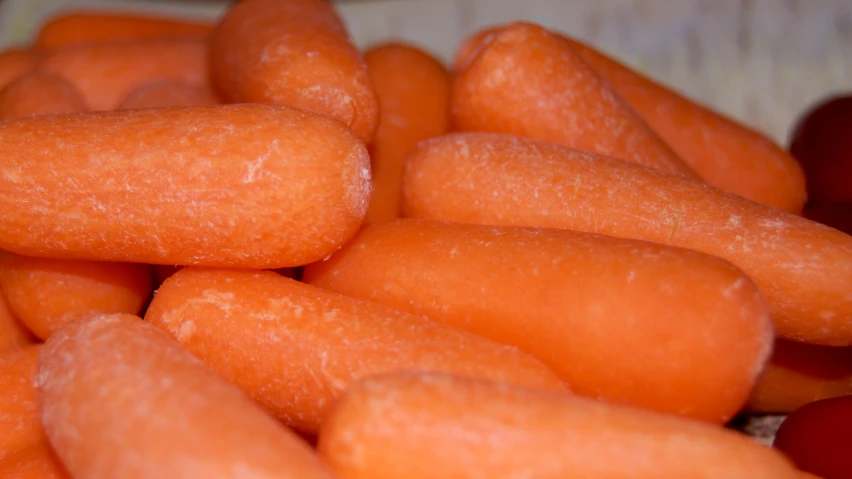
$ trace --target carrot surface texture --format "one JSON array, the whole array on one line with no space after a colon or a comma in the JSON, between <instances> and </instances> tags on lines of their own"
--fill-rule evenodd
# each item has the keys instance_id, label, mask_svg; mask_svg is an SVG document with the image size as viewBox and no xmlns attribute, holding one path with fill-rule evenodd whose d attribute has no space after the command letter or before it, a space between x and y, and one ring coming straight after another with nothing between
<instances>
[{"instance_id":1,"label":"carrot surface texture","mask_svg":"<svg viewBox=\"0 0 852 479\"><path fill-rule=\"evenodd\" d=\"M744 271L758 286L767 299L777 334L783 339L838 346L852 345L852 237L828 227L685 178L622 161L509 135L481 133L451 134L424 142L408 156L404 184L403 214L407 216L459 222L561 228L625 238L640 239L696 250L726 259Z\"/></svg>"},{"instance_id":2,"label":"carrot surface texture","mask_svg":"<svg viewBox=\"0 0 852 479\"><path fill-rule=\"evenodd\" d=\"M33 116L83 112L88 110L80 92L72 85L61 77L54 75L32 70L13 81L0 91L0 120L8 120Z\"/></svg>"},{"instance_id":3,"label":"carrot surface texture","mask_svg":"<svg viewBox=\"0 0 852 479\"><path fill-rule=\"evenodd\" d=\"M476 379L434 374L401 373L367 378L353 385L333 407L319 437L318 451L342 479L389 479L476 478L505 479L531 477L542 479L575 477L590 479L690 479L742 478L791 479L799 477L792 465L780 454L733 431L685 419L606 403L567 394L533 390Z\"/></svg>"},{"instance_id":4,"label":"carrot surface texture","mask_svg":"<svg viewBox=\"0 0 852 479\"><path fill-rule=\"evenodd\" d=\"M378 122L378 106L375 92L361 54L352 42L346 28L331 2L324 0L242 0L228 10L214 33L211 46L213 78L222 93L229 102L253 102L283 104L331 116L348 125L362 141L369 144L375 133Z\"/></svg>"},{"instance_id":5,"label":"carrot surface texture","mask_svg":"<svg viewBox=\"0 0 852 479\"><path fill-rule=\"evenodd\" d=\"M43 345L36 382L41 420L51 444L71 475L76 478L98 479L193 478L334 478L333 474L320 460L314 451L295 434L270 417L234 386L219 377L167 335L137 317L119 314L93 316L64 327Z\"/></svg>"},{"instance_id":6,"label":"carrot surface texture","mask_svg":"<svg viewBox=\"0 0 852 479\"><path fill-rule=\"evenodd\" d=\"M370 192L369 158L365 146L342 124L330 118L287 107L255 104L122 111L40 117L0 123L0 149L17 152L0 163L0 249L28 256L160 264L263 268L292 267L315 261L335 251L357 231L367 210Z\"/></svg>"},{"instance_id":7,"label":"carrot surface texture","mask_svg":"<svg viewBox=\"0 0 852 479\"><path fill-rule=\"evenodd\" d=\"M0 460L0 476L4 479L72 479L46 439L37 444L27 447Z\"/></svg>"},{"instance_id":8,"label":"carrot surface texture","mask_svg":"<svg viewBox=\"0 0 852 479\"><path fill-rule=\"evenodd\" d=\"M326 409L350 382L366 375L405 369L438 371L481 377L529 386L566 391L566 385L546 366L531 356L516 349L403 312L372 303L351 298L298 282L270 271L220 270L185 267L166 280L159 289L145 315L146 321L166 331L223 377L236 384L288 425L308 433L316 433Z\"/></svg>"},{"instance_id":9,"label":"carrot surface texture","mask_svg":"<svg viewBox=\"0 0 852 479\"><path fill-rule=\"evenodd\" d=\"M0 287L0 353L19 348L36 342L36 338L32 334L14 315L9 307L1 286Z\"/></svg>"},{"instance_id":10,"label":"carrot surface texture","mask_svg":"<svg viewBox=\"0 0 852 479\"><path fill-rule=\"evenodd\" d=\"M144 84L131 91L119 104L116 109L122 110L127 109L156 108L187 106L212 106L220 103L214 92L207 86L174 81L158 81Z\"/></svg>"},{"instance_id":11,"label":"carrot surface texture","mask_svg":"<svg viewBox=\"0 0 852 479\"><path fill-rule=\"evenodd\" d=\"M37 407L37 393L34 385L41 345L32 345L0 353L0 433L0 461L30 447L46 441L39 419Z\"/></svg>"}]
</instances>

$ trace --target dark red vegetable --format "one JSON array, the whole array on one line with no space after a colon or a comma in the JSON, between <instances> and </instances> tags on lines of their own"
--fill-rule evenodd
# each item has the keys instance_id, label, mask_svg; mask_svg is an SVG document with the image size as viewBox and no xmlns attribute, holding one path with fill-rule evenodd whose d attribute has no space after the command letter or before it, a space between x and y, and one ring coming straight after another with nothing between
<instances>
[{"instance_id":1,"label":"dark red vegetable","mask_svg":"<svg viewBox=\"0 0 852 479\"><path fill-rule=\"evenodd\" d=\"M800 469L827 479L852 479L852 395L812 402L791 413L782 424L778 431L773 445L788 456Z\"/></svg>"}]
</instances>

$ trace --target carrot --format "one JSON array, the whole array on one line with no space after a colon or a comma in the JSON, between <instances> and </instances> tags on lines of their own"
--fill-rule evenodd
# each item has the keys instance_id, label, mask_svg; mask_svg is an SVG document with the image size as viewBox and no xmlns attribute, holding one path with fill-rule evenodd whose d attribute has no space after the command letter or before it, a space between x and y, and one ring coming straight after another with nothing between
<instances>
[{"instance_id":1,"label":"carrot","mask_svg":"<svg viewBox=\"0 0 852 479\"><path fill-rule=\"evenodd\" d=\"M82 112L88 110L79 91L62 78L55 75L33 70L13 81L0 91L0 120L14 119L32 116Z\"/></svg>"},{"instance_id":2,"label":"carrot","mask_svg":"<svg viewBox=\"0 0 852 479\"><path fill-rule=\"evenodd\" d=\"M114 263L93 261L59 260L22 256L6 253L0 256L0 285L5 293L10 308L19 320L41 339L45 339L67 323L95 313L118 313L139 314L152 294L152 271L148 265L129 263Z\"/></svg>"},{"instance_id":3,"label":"carrot","mask_svg":"<svg viewBox=\"0 0 852 479\"><path fill-rule=\"evenodd\" d=\"M37 33L33 43L35 47L47 50L83 45L132 41L170 37L208 38L212 32L214 25L210 23L135 13L66 10L49 19L41 27Z\"/></svg>"},{"instance_id":4,"label":"carrot","mask_svg":"<svg viewBox=\"0 0 852 479\"><path fill-rule=\"evenodd\" d=\"M37 65L39 69L62 77L76 87L92 110L112 110L135 88L145 83L156 81L177 81L200 85L208 85L207 44L203 39L162 39L128 43L112 43L82 46L57 50L50 53Z\"/></svg>"},{"instance_id":5,"label":"carrot","mask_svg":"<svg viewBox=\"0 0 852 479\"><path fill-rule=\"evenodd\" d=\"M333 407L319 437L318 451L342 479L426 478L484 478L495 479L529 477L540 479L579 477L591 479L758 478L799 478L793 466L780 454L733 431L672 416L610 404L567 394L533 390L476 379L425 373L400 373L367 378L353 385Z\"/></svg>"},{"instance_id":6,"label":"carrot","mask_svg":"<svg viewBox=\"0 0 852 479\"><path fill-rule=\"evenodd\" d=\"M0 460L0 477L7 479L71 479L61 462L46 439L37 443Z\"/></svg>"},{"instance_id":7,"label":"carrot","mask_svg":"<svg viewBox=\"0 0 852 479\"><path fill-rule=\"evenodd\" d=\"M183 268L183 266L162 265L153 265L154 273L154 282L158 287L167 279L179 270ZM297 273L297 268L278 268L273 270L274 272L290 278L295 278Z\"/></svg>"},{"instance_id":8,"label":"carrot","mask_svg":"<svg viewBox=\"0 0 852 479\"><path fill-rule=\"evenodd\" d=\"M13 314L9 308L7 300L0 286L0 353L4 353L9 350L16 349L29 345L37 341L31 333Z\"/></svg>"},{"instance_id":9,"label":"carrot","mask_svg":"<svg viewBox=\"0 0 852 479\"><path fill-rule=\"evenodd\" d=\"M370 193L369 158L365 147L340 122L307 112L280 106L247 104L61 115L0 123L0 148L7 152L0 169L0 248L23 255L64 259L260 268L300 266L327 256L355 234L366 212Z\"/></svg>"},{"instance_id":10,"label":"carrot","mask_svg":"<svg viewBox=\"0 0 852 479\"><path fill-rule=\"evenodd\" d=\"M757 284L768 301L778 335L784 339L839 346L852 344L852 295L852 237L825 226L682 177L614 159L508 135L473 133L449 135L424 142L408 158L404 181L403 215L461 222L561 228L620 237L646 240L691 249L724 258L743 270Z\"/></svg>"},{"instance_id":11,"label":"carrot","mask_svg":"<svg viewBox=\"0 0 852 479\"><path fill-rule=\"evenodd\" d=\"M465 69L456 73L451 89L451 122L454 129L464 131L483 131L514 134L623 159L690 177L696 177L692 171L612 90L609 85L594 73L573 50L555 35L541 27L523 22L511 25L490 38L490 42L483 46Z\"/></svg>"},{"instance_id":12,"label":"carrot","mask_svg":"<svg viewBox=\"0 0 852 479\"><path fill-rule=\"evenodd\" d=\"M254 102L283 104L331 116L345 123L363 141L369 143L375 134L378 121L378 103L363 58L352 42L345 26L332 4L324 0L243 0L230 8L213 34L211 63L214 81L229 102Z\"/></svg>"},{"instance_id":13,"label":"carrot","mask_svg":"<svg viewBox=\"0 0 852 479\"><path fill-rule=\"evenodd\" d=\"M234 383L288 425L302 431L314 434L322 421L324 410L352 380L371 374L402 369L420 369L451 372L564 391L566 386L554 373L536 359L514 348L441 325L420 317L313 287L268 271L226 270L184 268L173 275L160 287L145 315L145 320L166 331L223 377Z\"/></svg>"},{"instance_id":14,"label":"carrot","mask_svg":"<svg viewBox=\"0 0 852 479\"><path fill-rule=\"evenodd\" d=\"M811 345L786 341L778 341L774 348L771 360L752 392L746 407L749 411L764 413L789 413L813 401L848 395L852 395L852 347L837 348Z\"/></svg>"},{"instance_id":15,"label":"carrot","mask_svg":"<svg viewBox=\"0 0 852 479\"><path fill-rule=\"evenodd\" d=\"M72 477L89 479L124 478L315 478L333 478L332 474L307 444L260 409L235 387L220 378L165 334L133 315L116 314L95 316L71 324L53 335L43 346L36 384L39 399L41 420L48 438Z\"/></svg>"},{"instance_id":16,"label":"carrot","mask_svg":"<svg viewBox=\"0 0 852 479\"><path fill-rule=\"evenodd\" d=\"M504 25L494 25L476 31L463 40L459 45L452 60L451 67L454 73L462 72L469 64L481 51L486 45L490 44L493 40L506 26Z\"/></svg>"},{"instance_id":17,"label":"carrot","mask_svg":"<svg viewBox=\"0 0 852 479\"><path fill-rule=\"evenodd\" d=\"M28 48L11 48L0 52L0 89L4 88L12 81L35 67L39 57L37 53Z\"/></svg>"},{"instance_id":18,"label":"carrot","mask_svg":"<svg viewBox=\"0 0 852 479\"><path fill-rule=\"evenodd\" d=\"M129 93L119 104L117 109L130 109L153 108L184 106L212 106L220 103L214 92L208 86L172 81L158 81L141 85Z\"/></svg>"},{"instance_id":19,"label":"carrot","mask_svg":"<svg viewBox=\"0 0 852 479\"><path fill-rule=\"evenodd\" d=\"M369 223L378 223L391 220L399 216L400 187L404 166L403 161L406 154L420 141L446 133L449 119L449 75L445 67L434 57L414 46L401 43L384 43L370 49L363 55L378 96L380 109L379 124L374 141L370 146L373 181L373 196L365 221Z\"/></svg>"},{"instance_id":20,"label":"carrot","mask_svg":"<svg viewBox=\"0 0 852 479\"><path fill-rule=\"evenodd\" d=\"M41 345L32 345L0 354L0 432L0 460L19 451L45 440L39 420L37 408L37 396L34 384Z\"/></svg>"}]
</instances>

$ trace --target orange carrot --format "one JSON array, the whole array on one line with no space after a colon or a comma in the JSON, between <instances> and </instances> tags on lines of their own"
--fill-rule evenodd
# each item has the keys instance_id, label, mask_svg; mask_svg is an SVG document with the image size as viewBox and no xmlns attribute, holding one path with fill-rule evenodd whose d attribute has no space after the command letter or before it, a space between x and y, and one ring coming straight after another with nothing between
<instances>
[{"instance_id":1,"label":"orange carrot","mask_svg":"<svg viewBox=\"0 0 852 479\"><path fill-rule=\"evenodd\" d=\"M422 143L408 158L404 182L403 212L408 216L463 222L560 228L656 242L688 248L724 258L743 270L765 294L780 338L829 345L852 345L852 245L852 236L783 211L768 207L692 180L621 161L509 135L474 133L449 135Z\"/></svg>"},{"instance_id":2,"label":"orange carrot","mask_svg":"<svg viewBox=\"0 0 852 479\"><path fill-rule=\"evenodd\" d=\"M0 476L4 479L71 479L61 462L46 439L10 455L0 461Z\"/></svg>"},{"instance_id":3,"label":"orange carrot","mask_svg":"<svg viewBox=\"0 0 852 479\"><path fill-rule=\"evenodd\" d=\"M152 294L152 272L149 266L142 264L50 259L22 256L5 253L0 258L0 285L5 293L10 308L19 320L41 339L45 339L67 323L95 313L118 313L139 314Z\"/></svg>"},{"instance_id":4,"label":"orange carrot","mask_svg":"<svg viewBox=\"0 0 852 479\"><path fill-rule=\"evenodd\" d=\"M318 450L342 479L386 479L478 478L501 479L518 478L657 479L741 479L791 479L799 477L791 463L778 452L758 444L733 431L680 418L605 403L567 394L533 390L476 379L424 373L401 373L367 378L353 385L334 406L320 433Z\"/></svg>"},{"instance_id":5,"label":"orange carrot","mask_svg":"<svg viewBox=\"0 0 852 479\"><path fill-rule=\"evenodd\" d=\"M41 345L32 345L0 354L0 432L0 460L8 456L45 440L39 420L37 408L37 396L34 384Z\"/></svg>"},{"instance_id":6,"label":"orange carrot","mask_svg":"<svg viewBox=\"0 0 852 479\"><path fill-rule=\"evenodd\" d=\"M191 264L232 267L269 268L300 266L327 256L355 234L367 210L370 191L369 158L365 147L342 124L329 118L288 107L253 104L58 115L0 123L0 146L7 154L0 167L0 249L28 256L160 264Z\"/></svg>"},{"instance_id":7,"label":"orange carrot","mask_svg":"<svg viewBox=\"0 0 852 479\"><path fill-rule=\"evenodd\" d=\"M561 230L485 226L407 219L366 227L331 259L306 266L302 281L353 297L374 301L520 348L548 365L579 394L723 424L743 406L771 350L773 333L765 303L757 288L743 273L725 261L701 253L644 242Z\"/></svg>"},{"instance_id":8,"label":"orange carrot","mask_svg":"<svg viewBox=\"0 0 852 479\"><path fill-rule=\"evenodd\" d=\"M380 107L379 124L374 141L370 146L373 182L373 196L365 221L369 223L379 223L399 217L400 187L404 166L403 161L406 154L420 141L446 133L449 119L449 75L445 67L435 58L417 47L401 43L386 43L374 47L366 52L364 58L377 93Z\"/></svg>"},{"instance_id":9,"label":"orange carrot","mask_svg":"<svg viewBox=\"0 0 852 479\"><path fill-rule=\"evenodd\" d=\"M13 48L0 52L0 89L6 87L9 83L30 70L34 68L38 60L39 55L27 48Z\"/></svg>"},{"instance_id":10,"label":"orange carrot","mask_svg":"<svg viewBox=\"0 0 852 479\"><path fill-rule=\"evenodd\" d=\"M215 82L226 99L232 102L256 102L288 105L331 116L345 123L363 141L369 143L375 134L378 121L377 99L361 54L353 44L343 23L332 4L324 0L242 0L229 9L213 35L211 65Z\"/></svg>"},{"instance_id":11,"label":"orange carrot","mask_svg":"<svg viewBox=\"0 0 852 479\"><path fill-rule=\"evenodd\" d=\"M269 271L223 270L184 268L173 275L160 287L145 315L146 320L168 332L186 348L225 378L237 385L287 424L299 430L312 433L319 427L325 409L352 380L368 375L392 370L419 369L451 372L564 391L566 386L554 373L536 359L516 349L432 322L422 317L390 309L380 305L343 296L292 280Z\"/></svg>"},{"instance_id":12,"label":"orange carrot","mask_svg":"<svg viewBox=\"0 0 852 479\"><path fill-rule=\"evenodd\" d=\"M811 345L786 341L777 341L771 359L753 391L746 407L749 411L765 413L789 413L813 401L848 395L852 395L852 347L837 348Z\"/></svg>"},{"instance_id":13,"label":"orange carrot","mask_svg":"<svg viewBox=\"0 0 852 479\"><path fill-rule=\"evenodd\" d=\"M38 65L41 70L61 76L81 92L86 103L94 110L112 110L135 88L145 83L156 81L177 81L200 85L208 85L207 44L203 39L170 39L128 43L112 43L83 46L57 50L48 54Z\"/></svg>"},{"instance_id":14,"label":"orange carrot","mask_svg":"<svg viewBox=\"0 0 852 479\"><path fill-rule=\"evenodd\" d=\"M130 109L153 108L184 106L211 106L221 103L213 92L208 86L172 81L158 81L144 84L133 90L119 103L117 109Z\"/></svg>"},{"instance_id":15,"label":"orange carrot","mask_svg":"<svg viewBox=\"0 0 852 479\"><path fill-rule=\"evenodd\" d=\"M515 23L490 38L490 42L482 47L464 70L456 73L451 90L451 122L455 129L465 131L483 131L514 134L619 158L690 177L696 177L692 171L613 91L606 82L596 75L564 41L545 29L528 23Z\"/></svg>"},{"instance_id":16,"label":"orange carrot","mask_svg":"<svg viewBox=\"0 0 852 479\"><path fill-rule=\"evenodd\" d=\"M151 39L183 37L196 38L208 38L213 29L213 24L204 22L133 13L86 11L66 11L51 18L41 26L34 40L34 46L46 50L91 44L146 40Z\"/></svg>"},{"instance_id":17,"label":"orange carrot","mask_svg":"<svg viewBox=\"0 0 852 479\"><path fill-rule=\"evenodd\" d=\"M13 314L9 308L1 286L0 288L0 353L4 353L9 350L26 346L37 341L31 333Z\"/></svg>"},{"instance_id":18,"label":"orange carrot","mask_svg":"<svg viewBox=\"0 0 852 479\"><path fill-rule=\"evenodd\" d=\"M53 335L43 346L36 383L41 419L47 436L71 476L90 479L123 478L145 479L150 478L333 478L332 474L306 443L265 413L234 386L221 379L164 333L134 316L118 314L94 316L71 324Z\"/></svg>"},{"instance_id":19,"label":"orange carrot","mask_svg":"<svg viewBox=\"0 0 852 479\"><path fill-rule=\"evenodd\" d=\"M153 265L154 273L154 284L158 287L167 279L179 270L183 268L183 266L162 265ZM297 268L290 267L288 268L277 268L272 271L290 278L295 278L297 273Z\"/></svg>"},{"instance_id":20,"label":"orange carrot","mask_svg":"<svg viewBox=\"0 0 852 479\"><path fill-rule=\"evenodd\" d=\"M0 91L0 120L14 119L32 116L82 112L88 110L80 92L61 77L55 75L33 70L13 81Z\"/></svg>"}]
</instances>

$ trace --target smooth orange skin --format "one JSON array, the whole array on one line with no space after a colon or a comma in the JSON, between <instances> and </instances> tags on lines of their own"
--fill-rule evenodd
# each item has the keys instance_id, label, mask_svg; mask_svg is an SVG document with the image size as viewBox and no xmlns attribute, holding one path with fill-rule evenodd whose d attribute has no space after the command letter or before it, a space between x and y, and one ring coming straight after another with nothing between
<instances>
[{"instance_id":1,"label":"smooth orange skin","mask_svg":"<svg viewBox=\"0 0 852 479\"><path fill-rule=\"evenodd\" d=\"M66 470L48 442L46 439L12 454L0 460L0 477L7 479L72 479Z\"/></svg>"},{"instance_id":2,"label":"smooth orange skin","mask_svg":"<svg viewBox=\"0 0 852 479\"><path fill-rule=\"evenodd\" d=\"M132 91L121 101L116 109L122 110L127 109L156 108L187 106L212 106L222 103L208 86L171 81L159 81L141 85Z\"/></svg>"},{"instance_id":3,"label":"smooth orange skin","mask_svg":"<svg viewBox=\"0 0 852 479\"><path fill-rule=\"evenodd\" d=\"M0 148L10 153L0 165L0 249L35 257L177 265L197 265L270 269L303 265L330 255L356 233L366 213L370 194L369 156L364 145L342 124L330 118L282 106L247 104L210 107L183 107L49 116L0 123Z\"/></svg>"},{"instance_id":4,"label":"smooth orange skin","mask_svg":"<svg viewBox=\"0 0 852 479\"><path fill-rule=\"evenodd\" d=\"M426 373L403 373L369 377L351 386L332 409L320 433L318 451L342 479L431 479L446 478L469 479L479 478L502 479L533 477L539 479L576 478L603 479L794 479L800 475L782 455L736 432L681 418L606 403L572 395L533 390L481 380Z\"/></svg>"},{"instance_id":5,"label":"smooth orange skin","mask_svg":"<svg viewBox=\"0 0 852 479\"><path fill-rule=\"evenodd\" d=\"M39 419L37 407L37 394L34 385L41 345L31 345L0 354L0 432L0 460L46 440Z\"/></svg>"},{"instance_id":6,"label":"smooth orange skin","mask_svg":"<svg viewBox=\"0 0 852 479\"><path fill-rule=\"evenodd\" d=\"M73 86L62 78L55 75L33 70L13 81L0 91L0 120L18 119L33 116L83 112L88 110L80 92Z\"/></svg>"},{"instance_id":7,"label":"smooth orange skin","mask_svg":"<svg viewBox=\"0 0 852 479\"><path fill-rule=\"evenodd\" d=\"M477 133L448 135L422 143L409 155L403 183L403 212L405 216L472 223L559 228L662 243L699 251L726 259L744 271L756 283L767 300L779 338L832 346L852 346L852 240L851 236L799 216L759 204L699 182L627 162L508 135Z\"/></svg>"},{"instance_id":8,"label":"smooth orange skin","mask_svg":"<svg viewBox=\"0 0 852 479\"><path fill-rule=\"evenodd\" d=\"M7 300L0 286L0 353L4 353L9 350L20 348L37 342L37 338L17 319L9 308Z\"/></svg>"},{"instance_id":9,"label":"smooth orange skin","mask_svg":"<svg viewBox=\"0 0 852 479\"><path fill-rule=\"evenodd\" d=\"M11 48L0 52L0 89L6 87L9 83L30 70L34 68L38 61L39 57L38 53L28 48Z\"/></svg>"}]
</instances>

